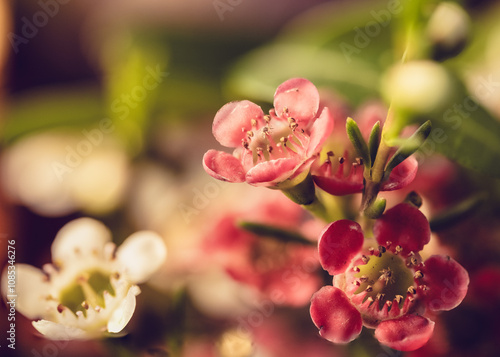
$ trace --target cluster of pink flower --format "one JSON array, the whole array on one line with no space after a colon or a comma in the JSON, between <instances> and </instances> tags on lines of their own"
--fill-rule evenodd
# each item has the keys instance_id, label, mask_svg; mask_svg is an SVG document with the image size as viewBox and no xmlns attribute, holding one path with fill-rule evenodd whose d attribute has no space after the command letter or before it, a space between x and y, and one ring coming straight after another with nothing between
<instances>
[{"instance_id":1,"label":"cluster of pink flower","mask_svg":"<svg viewBox=\"0 0 500 357\"><path fill-rule=\"evenodd\" d=\"M359 335L363 326L375 329L375 336L382 344L398 350L407 351L415 350L427 343L434 330L434 323L430 318L435 311L450 310L459 305L466 295L469 282L468 272L449 256L433 255L424 260L420 253L432 237L428 220L415 204L407 202L397 204L376 219L362 221L365 231L373 231L373 237L365 238L360 223L346 219L336 220L323 229L318 241L319 263L333 278L333 284L321 287L311 298L310 314L322 337L334 343L348 343ZM235 148L232 154L210 149L203 158L203 165L207 173L219 180L245 183L288 191L308 179L324 192L337 197L364 192L366 185L366 165L357 149L351 145L345 130L334 128L334 123L346 120L335 116L339 111L322 100L316 87L306 79L294 78L280 84L274 96L274 108L265 115L260 106L248 101L231 102L222 107L216 115L213 124L213 133L218 142L226 147ZM235 227L236 217L218 224L216 239L210 241L210 248L220 247L241 253L240 257L226 260L228 272L237 280L258 286L261 291L275 291L286 267L312 255L307 249L295 248L278 257L263 256L272 251L247 232ZM410 156L384 176L377 191L389 191L403 188L413 181L417 173L418 162ZM263 212L257 221L299 230L299 214L292 209L282 214L277 204L269 217ZM312 269L307 275L309 297L321 284ZM366 139L372 131L374 117L359 123L361 135ZM300 305L304 298L283 290L288 305ZM311 201L299 201L305 208ZM273 264L261 264L263 257ZM230 242L222 242L223 237L230 237ZM372 162L376 155L376 146Z\"/></svg>"}]
</instances>

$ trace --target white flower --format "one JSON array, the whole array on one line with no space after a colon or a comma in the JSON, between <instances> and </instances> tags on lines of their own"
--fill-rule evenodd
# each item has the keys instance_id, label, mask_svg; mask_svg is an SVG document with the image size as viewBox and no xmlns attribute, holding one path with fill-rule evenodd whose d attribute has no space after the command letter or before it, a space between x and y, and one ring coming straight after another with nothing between
<instances>
[{"instance_id":1,"label":"white flower","mask_svg":"<svg viewBox=\"0 0 500 357\"><path fill-rule=\"evenodd\" d=\"M48 264L43 267L44 272L34 267L24 264L16 264L16 291L17 295L16 308L20 313L33 320L33 326L47 338L61 340L97 338L122 331L133 315L136 303L135 297L141 292L136 284L144 282L164 263L166 256L166 247L161 237L152 231L137 232L128 237L118 249L111 241L111 233L101 222L88 218L80 218L65 225L58 233L51 247L53 264ZM6 295L6 281L4 272L3 294Z\"/></svg>"},{"instance_id":2,"label":"white flower","mask_svg":"<svg viewBox=\"0 0 500 357\"><path fill-rule=\"evenodd\" d=\"M90 143L83 134L72 131L50 130L28 135L20 139L3 151L0 161L0 169L2 173L0 180L8 199L15 203L23 205L43 216L63 216L79 210L93 214L104 214L117 208L124 198L129 181L130 171L130 162L123 148L110 136L102 137L102 142Z\"/></svg>"}]
</instances>

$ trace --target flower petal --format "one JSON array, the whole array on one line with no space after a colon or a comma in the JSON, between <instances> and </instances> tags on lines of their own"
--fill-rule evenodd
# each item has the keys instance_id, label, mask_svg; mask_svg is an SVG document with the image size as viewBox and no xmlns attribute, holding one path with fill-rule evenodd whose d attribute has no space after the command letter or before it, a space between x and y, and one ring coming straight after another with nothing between
<instances>
[{"instance_id":1,"label":"flower petal","mask_svg":"<svg viewBox=\"0 0 500 357\"><path fill-rule=\"evenodd\" d=\"M93 254L97 254L97 256L102 256L104 247L107 242L111 241L111 233L107 227L99 221L89 218L79 218L68 223L59 230L52 244L51 250L52 254L52 259L54 263L61 263L70 262L76 259L81 259L82 256L87 256Z\"/></svg>"},{"instance_id":2,"label":"flower petal","mask_svg":"<svg viewBox=\"0 0 500 357\"><path fill-rule=\"evenodd\" d=\"M406 315L398 319L382 321L375 330L375 336L379 341L381 343L394 349L402 351L413 351L423 346L430 338L433 332L435 323L427 318L417 315Z\"/></svg>"},{"instance_id":3,"label":"flower petal","mask_svg":"<svg viewBox=\"0 0 500 357\"><path fill-rule=\"evenodd\" d=\"M164 262L166 258L167 250L164 241L157 233L150 231L141 231L133 234L124 241L117 250L116 254L116 258L125 269L128 280L134 283L142 283L149 279L151 275L155 273Z\"/></svg>"},{"instance_id":4,"label":"flower petal","mask_svg":"<svg viewBox=\"0 0 500 357\"><path fill-rule=\"evenodd\" d=\"M249 101L245 100L226 103L217 113L214 119L212 129L213 135L220 144L227 147L239 147L242 143L242 139L245 139L248 131L259 128L259 124L263 123L263 116L264 114L261 107ZM252 126L252 119L256 120L257 124L256 126Z\"/></svg>"},{"instance_id":5,"label":"flower petal","mask_svg":"<svg viewBox=\"0 0 500 357\"><path fill-rule=\"evenodd\" d=\"M389 240L392 244L390 249L394 250L396 246L401 246L403 254L405 255L411 252L419 252L430 239L430 229L428 221L422 212L412 205L405 203L401 203L385 212L374 224L373 231L378 243L385 246Z\"/></svg>"},{"instance_id":6,"label":"flower petal","mask_svg":"<svg viewBox=\"0 0 500 357\"><path fill-rule=\"evenodd\" d=\"M136 296L140 293L140 289L136 286L132 286L128 291L127 295L121 302L119 306L113 311L112 315L108 321L107 328L108 332L113 333L118 333L123 330L128 323L132 317L135 310L136 304Z\"/></svg>"},{"instance_id":7,"label":"flower petal","mask_svg":"<svg viewBox=\"0 0 500 357\"><path fill-rule=\"evenodd\" d=\"M425 261L422 271L424 275L422 279L422 284L424 284L429 288L425 293L425 300L428 308L435 311L444 310L451 310L460 304L465 297L467 293L469 281L469 276L466 270L458 263L450 257L441 255L433 255Z\"/></svg>"},{"instance_id":8,"label":"flower petal","mask_svg":"<svg viewBox=\"0 0 500 357\"><path fill-rule=\"evenodd\" d=\"M288 116L294 118L297 123L306 127L312 119L314 119L318 111L320 99L318 91L314 84L307 80L302 78L293 78L282 83L277 89L274 96L274 107L278 116L283 117L286 109L288 112L286 119Z\"/></svg>"},{"instance_id":9,"label":"flower petal","mask_svg":"<svg viewBox=\"0 0 500 357\"><path fill-rule=\"evenodd\" d=\"M322 337L334 343L347 343L353 340L360 334L362 327L362 322L361 315L351 303L343 291L333 286L325 286L314 294L311 300L310 313L312 319L314 323L320 330L319 332Z\"/></svg>"},{"instance_id":10,"label":"flower petal","mask_svg":"<svg viewBox=\"0 0 500 357\"><path fill-rule=\"evenodd\" d=\"M9 295L16 295L15 300L15 308L23 315L30 319L34 319L42 317L45 311L45 307L43 301L48 293L49 287L45 274L40 270L30 265L24 264L15 264L15 270L9 270L11 271L15 271L15 285L13 286L14 290L11 291L8 284L8 278L12 276L8 274L8 269L4 270L2 278L2 295L6 297L6 301L9 302Z\"/></svg>"},{"instance_id":11,"label":"flower petal","mask_svg":"<svg viewBox=\"0 0 500 357\"><path fill-rule=\"evenodd\" d=\"M325 106L320 115L314 122L310 130L310 140L309 145L307 149L306 156L309 157L315 154L321 150L321 148L325 141L330 135L334 127L334 118L332 117L328 108Z\"/></svg>"},{"instance_id":12,"label":"flower petal","mask_svg":"<svg viewBox=\"0 0 500 357\"><path fill-rule=\"evenodd\" d=\"M417 173L418 169L418 161L413 157L411 156L405 160L394 168L391 172L388 180L381 185L381 191L390 191L400 189L406 186L411 183L414 179Z\"/></svg>"},{"instance_id":13,"label":"flower petal","mask_svg":"<svg viewBox=\"0 0 500 357\"><path fill-rule=\"evenodd\" d=\"M79 328L66 326L62 324L46 320L40 320L38 321L33 321L32 324L44 337L54 340L64 340L87 339L95 337L87 332Z\"/></svg>"},{"instance_id":14,"label":"flower petal","mask_svg":"<svg viewBox=\"0 0 500 357\"><path fill-rule=\"evenodd\" d=\"M203 166L206 172L213 177L219 180L233 182L245 182L245 173L241 162L237 158L230 154L215 150L208 150L203 157Z\"/></svg>"},{"instance_id":15,"label":"flower petal","mask_svg":"<svg viewBox=\"0 0 500 357\"><path fill-rule=\"evenodd\" d=\"M347 220L338 220L328 225L323 231L320 236L318 245L320 262L324 269L328 271L330 275L334 275L344 273L354 257L361 251L364 239L362 230L359 224L353 221Z\"/></svg>"},{"instance_id":16,"label":"flower petal","mask_svg":"<svg viewBox=\"0 0 500 357\"><path fill-rule=\"evenodd\" d=\"M273 186L284 181L289 178L295 173L295 169L299 164L295 158L282 158L274 160L259 163L248 171L246 177L246 181L252 185L261 186Z\"/></svg>"},{"instance_id":17,"label":"flower petal","mask_svg":"<svg viewBox=\"0 0 500 357\"><path fill-rule=\"evenodd\" d=\"M350 180L346 178L338 178L334 176L326 177L328 176L319 176L313 175L313 179L317 186L326 192L332 195L339 196L362 192L363 188L363 183L361 179L359 182Z\"/></svg>"}]
</instances>

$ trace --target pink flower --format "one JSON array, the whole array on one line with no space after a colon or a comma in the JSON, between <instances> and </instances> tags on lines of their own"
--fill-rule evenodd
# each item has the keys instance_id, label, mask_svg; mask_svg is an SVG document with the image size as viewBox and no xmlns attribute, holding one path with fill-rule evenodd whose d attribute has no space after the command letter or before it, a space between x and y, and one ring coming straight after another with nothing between
<instances>
[{"instance_id":1,"label":"pink flower","mask_svg":"<svg viewBox=\"0 0 500 357\"><path fill-rule=\"evenodd\" d=\"M311 237L317 237L321 229L318 221L314 220L299 206L295 204L279 192L266 190L266 197L258 195L253 198L261 198L254 203L248 201L243 210L228 212L214 222L207 233L202 247L204 254L213 259L213 263L221 266L230 277L240 283L253 288L266 298L279 305L294 306L305 306L309 301L311 296L321 285L321 280L318 274L320 267L314 242ZM244 221L251 222L292 232L297 232L311 240L311 245L306 245L302 243L283 242L274 237L270 237L263 235L259 236L240 227L238 223Z\"/></svg>"},{"instance_id":2,"label":"pink flower","mask_svg":"<svg viewBox=\"0 0 500 357\"><path fill-rule=\"evenodd\" d=\"M340 196L363 192L362 191L364 187L363 178L363 166L347 136L345 129L346 116L338 124L343 130L336 130L332 139L332 145L333 149L329 152L325 161L321 166L316 167L312 170L314 182L323 190L333 195ZM416 175L418 167L418 162L412 157L410 157L396 167L392 171L387 180L382 183L380 190L385 191L397 190L407 185L412 182ZM387 112L379 103L369 103L360 110L354 117L364 138L367 142L372 128L377 121L383 124ZM324 146L331 147L328 144Z\"/></svg>"},{"instance_id":3,"label":"pink flower","mask_svg":"<svg viewBox=\"0 0 500 357\"><path fill-rule=\"evenodd\" d=\"M210 150L204 155L203 165L207 173L217 179L232 182L247 182L252 185L271 187L297 178L298 183L304 178L301 174L308 173L311 165L321 149L322 145L333 129L333 121L327 108L320 108L320 100L318 91L310 81L300 78L295 78L286 81L278 87L274 96L274 107L266 116L259 106L247 100L227 103L217 112L213 124L213 135L221 145L235 149L232 155L222 151Z\"/></svg>"},{"instance_id":4,"label":"pink flower","mask_svg":"<svg viewBox=\"0 0 500 357\"><path fill-rule=\"evenodd\" d=\"M430 241L430 230L428 222L424 215L414 206L404 203L389 210L374 223L373 232L379 247L368 249L363 249L364 235L358 223L348 220L340 220L332 223L325 228L320 237L319 248L320 261L324 269L334 276L333 285L321 288L312 298L310 311L313 322L320 330L320 335L331 342L346 343L356 338L361 331L363 325L370 328L375 328L375 337L383 344L395 349L405 351L414 350L424 345L433 334L434 322L427 317L435 311L450 310L458 306L466 295L469 281L468 272L450 256L434 255L423 262L418 252Z\"/></svg>"}]
</instances>

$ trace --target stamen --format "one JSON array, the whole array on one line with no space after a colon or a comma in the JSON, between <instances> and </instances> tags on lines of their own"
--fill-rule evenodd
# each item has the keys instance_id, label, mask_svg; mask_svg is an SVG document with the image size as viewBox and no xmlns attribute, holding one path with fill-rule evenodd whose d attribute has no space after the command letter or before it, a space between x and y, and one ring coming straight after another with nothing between
<instances>
[{"instance_id":1,"label":"stamen","mask_svg":"<svg viewBox=\"0 0 500 357\"><path fill-rule=\"evenodd\" d=\"M66 307L61 304L60 303L57 307L57 311L60 313L62 313L64 310L65 308Z\"/></svg>"},{"instance_id":2,"label":"stamen","mask_svg":"<svg viewBox=\"0 0 500 357\"><path fill-rule=\"evenodd\" d=\"M338 162L339 160L339 165L335 174L335 176L339 177L343 177L344 175L344 167L343 165L345 161L345 158L343 157L339 157Z\"/></svg>"},{"instance_id":3,"label":"stamen","mask_svg":"<svg viewBox=\"0 0 500 357\"><path fill-rule=\"evenodd\" d=\"M400 251L401 253L403 249L401 249L403 248L399 245L395 247L395 253L396 255L400 253Z\"/></svg>"},{"instance_id":4,"label":"stamen","mask_svg":"<svg viewBox=\"0 0 500 357\"><path fill-rule=\"evenodd\" d=\"M409 286L411 287L408 287L407 292L411 294L416 294L416 290L413 286Z\"/></svg>"},{"instance_id":5,"label":"stamen","mask_svg":"<svg viewBox=\"0 0 500 357\"><path fill-rule=\"evenodd\" d=\"M257 120L253 119L251 119L251 125L252 127L256 127L257 125ZM266 119L266 116L264 116L264 119Z\"/></svg>"},{"instance_id":6,"label":"stamen","mask_svg":"<svg viewBox=\"0 0 500 357\"><path fill-rule=\"evenodd\" d=\"M372 292L373 291L373 287L370 285L368 285L365 290L367 292Z\"/></svg>"},{"instance_id":7,"label":"stamen","mask_svg":"<svg viewBox=\"0 0 500 357\"><path fill-rule=\"evenodd\" d=\"M415 272L414 277L415 279L419 279L423 277L423 275L422 271L419 270Z\"/></svg>"},{"instance_id":8,"label":"stamen","mask_svg":"<svg viewBox=\"0 0 500 357\"><path fill-rule=\"evenodd\" d=\"M369 262L370 258L364 255L362 255L361 260L366 264Z\"/></svg>"},{"instance_id":9,"label":"stamen","mask_svg":"<svg viewBox=\"0 0 500 357\"><path fill-rule=\"evenodd\" d=\"M262 129L262 139L264 140L270 135L271 129L269 126L264 126Z\"/></svg>"},{"instance_id":10,"label":"stamen","mask_svg":"<svg viewBox=\"0 0 500 357\"><path fill-rule=\"evenodd\" d=\"M353 266L353 271L356 272L360 272L360 268L356 266L354 268Z\"/></svg>"}]
</instances>

